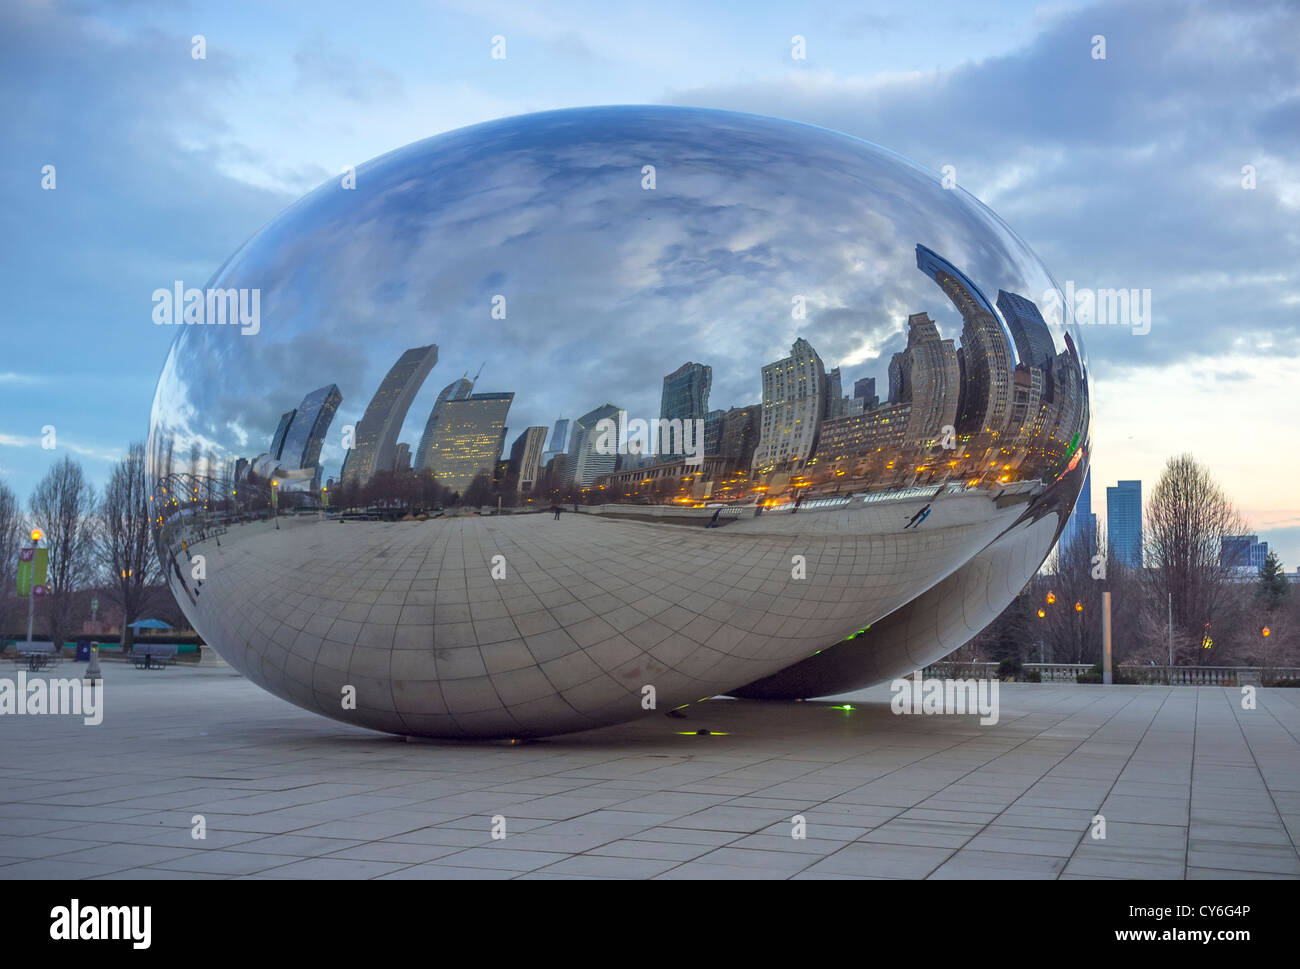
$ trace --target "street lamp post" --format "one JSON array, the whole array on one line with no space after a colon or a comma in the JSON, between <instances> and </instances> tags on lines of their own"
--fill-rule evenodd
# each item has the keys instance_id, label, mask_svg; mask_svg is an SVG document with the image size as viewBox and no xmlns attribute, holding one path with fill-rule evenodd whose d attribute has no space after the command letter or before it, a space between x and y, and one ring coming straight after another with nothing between
<instances>
[{"instance_id":1,"label":"street lamp post","mask_svg":"<svg viewBox=\"0 0 1300 969\"><path fill-rule=\"evenodd\" d=\"M1112 637L1111 614L1111 592L1107 589L1103 594L1103 683L1108 685L1113 682L1112 667Z\"/></svg>"},{"instance_id":2,"label":"street lamp post","mask_svg":"<svg viewBox=\"0 0 1300 969\"><path fill-rule=\"evenodd\" d=\"M1045 639L1042 626L1039 626L1038 641L1040 654L1039 659L1040 664L1045 663ZM1037 609L1037 615L1040 620L1045 618L1047 612L1042 608Z\"/></svg>"},{"instance_id":3,"label":"street lamp post","mask_svg":"<svg viewBox=\"0 0 1300 969\"><path fill-rule=\"evenodd\" d=\"M1040 663L1046 663L1045 652L1045 630L1040 625L1038 637L1040 652ZM1052 591L1047 591L1045 598L1045 602L1047 606L1051 606L1055 604L1057 600L1056 594ZM1037 615L1039 619L1045 619L1047 614L1045 608L1040 607L1037 611ZM1055 662L1055 651L1053 651L1053 657L1052 662Z\"/></svg>"},{"instance_id":4,"label":"street lamp post","mask_svg":"<svg viewBox=\"0 0 1300 969\"><path fill-rule=\"evenodd\" d=\"M33 640L35 587L34 581L36 564L35 553L44 535L40 528L34 528L30 534L33 543L32 584L28 591L28 602L27 635L26 641L29 647Z\"/></svg>"},{"instance_id":5,"label":"street lamp post","mask_svg":"<svg viewBox=\"0 0 1300 969\"><path fill-rule=\"evenodd\" d=\"M32 642L33 634L34 610L34 590L29 590L28 599L27 631L26 642L30 646Z\"/></svg>"}]
</instances>

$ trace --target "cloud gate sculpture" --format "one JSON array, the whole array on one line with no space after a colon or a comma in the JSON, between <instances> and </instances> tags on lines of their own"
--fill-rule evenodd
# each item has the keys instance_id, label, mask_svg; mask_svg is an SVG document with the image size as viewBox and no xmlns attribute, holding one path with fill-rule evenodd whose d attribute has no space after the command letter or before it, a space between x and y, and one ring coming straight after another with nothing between
<instances>
[{"instance_id":1,"label":"cloud gate sculpture","mask_svg":"<svg viewBox=\"0 0 1300 969\"><path fill-rule=\"evenodd\" d=\"M172 591L197 631L231 665L272 694L335 719L393 733L439 737L523 737L562 733L658 714L718 693L771 699L823 696L909 673L962 645L1004 609L1048 555L1087 472L1089 408L1086 363L1051 276L1021 240L974 198L895 154L837 132L758 116L689 108L612 107L560 111L499 120L423 140L350 170L290 207L236 252L202 290L177 283L171 316L177 329L153 402L148 450L157 548Z\"/></svg>"}]
</instances>

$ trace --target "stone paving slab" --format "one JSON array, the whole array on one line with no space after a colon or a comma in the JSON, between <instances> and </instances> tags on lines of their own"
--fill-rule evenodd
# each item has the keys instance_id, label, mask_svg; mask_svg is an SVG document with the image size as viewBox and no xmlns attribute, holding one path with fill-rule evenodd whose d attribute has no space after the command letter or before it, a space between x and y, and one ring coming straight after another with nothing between
<instances>
[{"instance_id":1,"label":"stone paving slab","mask_svg":"<svg viewBox=\"0 0 1300 969\"><path fill-rule=\"evenodd\" d=\"M229 669L174 667L160 673L105 663L104 721L93 728L70 716L0 715L0 879L444 879L881 879L1300 878L1300 690L1260 689L1256 710L1242 710L1237 689L1004 683L998 724L981 727L976 716L892 716L887 686L817 702L767 703L717 698L691 706L681 718L652 713L633 723L528 743L407 741L318 717L268 695ZM193 838L194 815L204 816L206 839ZM1106 839L1090 836L1098 814L1105 817ZM796 816L803 819L806 839L791 838Z\"/></svg>"}]
</instances>

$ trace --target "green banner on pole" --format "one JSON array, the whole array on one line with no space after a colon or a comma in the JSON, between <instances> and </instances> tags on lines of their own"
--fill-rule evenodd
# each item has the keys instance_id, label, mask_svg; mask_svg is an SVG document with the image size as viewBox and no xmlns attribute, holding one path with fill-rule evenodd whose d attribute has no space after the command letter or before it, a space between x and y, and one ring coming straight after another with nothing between
<instances>
[{"instance_id":1,"label":"green banner on pole","mask_svg":"<svg viewBox=\"0 0 1300 969\"><path fill-rule=\"evenodd\" d=\"M17 595L21 598L30 597L32 585L32 561L28 559L24 560L20 559L16 572ZM26 552L31 550L23 550Z\"/></svg>"},{"instance_id":2,"label":"green banner on pole","mask_svg":"<svg viewBox=\"0 0 1300 969\"><path fill-rule=\"evenodd\" d=\"M48 549L42 548L37 548L34 554L34 574L33 585L43 585L47 584L48 559Z\"/></svg>"}]
</instances>

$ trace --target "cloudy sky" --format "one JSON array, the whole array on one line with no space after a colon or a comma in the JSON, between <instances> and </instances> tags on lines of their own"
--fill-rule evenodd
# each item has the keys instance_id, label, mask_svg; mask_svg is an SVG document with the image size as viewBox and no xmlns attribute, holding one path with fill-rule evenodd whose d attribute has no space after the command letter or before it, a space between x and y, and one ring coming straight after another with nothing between
<instances>
[{"instance_id":1,"label":"cloudy sky","mask_svg":"<svg viewBox=\"0 0 1300 969\"><path fill-rule=\"evenodd\" d=\"M205 279L282 208L343 169L423 137L507 115L589 104L653 103L735 109L827 126L887 147L937 171L951 165L960 186L990 206L1029 243L1063 285L1151 290L1151 332L1113 325L1082 328L1093 380L1094 505L1104 512L1104 487L1121 478L1140 478L1149 490L1167 456L1188 450L1204 461L1291 570L1300 564L1300 466L1293 429L1300 342L1300 7L1284 3L997 4L996 13L975 13L968 2L746 4L740 13L683 2L631 6L473 2L367 6L251 3L57 3L10 0L0 11L0 140L0 279L7 295L0 314L0 475L23 499L51 462L70 451L99 482L128 440L144 438L154 386L174 331L151 325L151 293L177 279ZM41 190L42 168L55 165L56 190ZM40 448L46 425L56 428L58 448ZM794 36L805 38L806 59L791 57ZM494 36L505 38L505 59L492 58ZM192 57L196 34L202 36L206 58Z\"/></svg>"}]
</instances>

